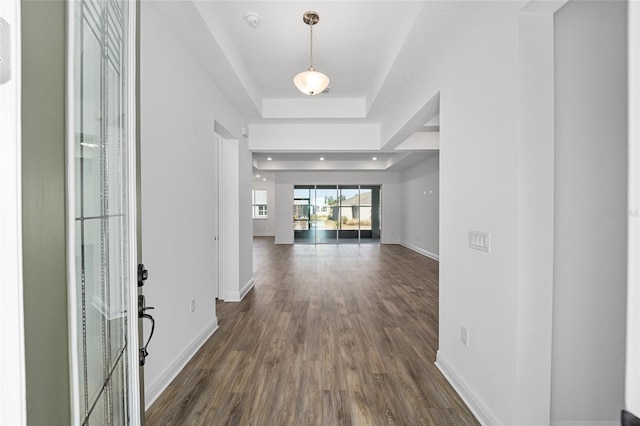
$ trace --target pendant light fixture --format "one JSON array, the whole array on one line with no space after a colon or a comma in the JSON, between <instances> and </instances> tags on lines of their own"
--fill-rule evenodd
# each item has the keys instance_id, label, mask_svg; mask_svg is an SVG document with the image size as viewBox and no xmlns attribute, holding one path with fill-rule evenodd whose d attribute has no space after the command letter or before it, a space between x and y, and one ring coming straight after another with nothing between
<instances>
[{"instance_id":1,"label":"pendant light fixture","mask_svg":"<svg viewBox=\"0 0 640 426\"><path fill-rule=\"evenodd\" d=\"M303 93L312 96L320 93L326 89L329 83L329 78L324 74L315 70L313 66L313 26L319 22L319 16L317 12L308 11L303 14L303 21L310 27L310 66L307 70L296 75L293 80L296 87Z\"/></svg>"}]
</instances>

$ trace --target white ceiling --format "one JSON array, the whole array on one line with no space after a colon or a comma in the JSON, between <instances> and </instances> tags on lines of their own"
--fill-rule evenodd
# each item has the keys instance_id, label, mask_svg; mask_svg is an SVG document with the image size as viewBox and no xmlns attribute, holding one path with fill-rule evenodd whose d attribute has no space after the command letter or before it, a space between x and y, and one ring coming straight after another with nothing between
<instances>
[{"instance_id":1,"label":"white ceiling","mask_svg":"<svg viewBox=\"0 0 640 426\"><path fill-rule=\"evenodd\" d=\"M184 0L180 1L159 1L155 4L166 20L236 108L246 119L248 130L253 125L275 124L285 126L292 124L311 123L324 125L341 124L376 124L383 127L390 108L395 108L404 101L396 95L402 92L403 85L424 75L424 58L446 34L455 18L464 8L464 3L455 1L335 1L254 1ZM254 154L254 166L259 170L299 170L313 168L324 170L397 170L415 163L414 152L419 159L433 154L434 147L412 142L411 148L395 152L395 148L414 132L439 131L439 121L432 117L439 112L439 102L413 117L407 117L407 126L394 137L393 148L361 151L363 145L355 141L339 153L325 150L323 146L305 147L304 152L285 152L262 148ZM293 76L309 67L309 27L301 21L303 13L309 10L317 11L321 20L314 28L314 67L331 78L329 93L308 97L297 90L292 82ZM253 28L244 18L249 12L260 16L260 24ZM275 160L266 161L269 155ZM375 154L377 161L370 160Z\"/></svg>"}]
</instances>

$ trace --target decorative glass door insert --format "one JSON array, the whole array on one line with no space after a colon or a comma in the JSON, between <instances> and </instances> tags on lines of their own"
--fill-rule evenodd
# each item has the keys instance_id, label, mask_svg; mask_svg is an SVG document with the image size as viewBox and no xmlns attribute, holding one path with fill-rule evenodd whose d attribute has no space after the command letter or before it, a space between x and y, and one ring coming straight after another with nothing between
<instances>
[{"instance_id":1,"label":"decorative glass door insert","mask_svg":"<svg viewBox=\"0 0 640 426\"><path fill-rule=\"evenodd\" d=\"M74 252L70 261L75 275L70 279L71 325L74 423L85 425L116 425L135 424L139 422L138 400L137 327L135 268L135 193L132 181L135 177L135 138L133 112L132 46L135 39L132 22L135 3L125 0L84 0L69 2L70 35L69 39L73 69L70 87L69 111L72 135L69 142L69 181L73 183L73 192L69 198L70 214L74 215L72 228Z\"/></svg>"}]
</instances>

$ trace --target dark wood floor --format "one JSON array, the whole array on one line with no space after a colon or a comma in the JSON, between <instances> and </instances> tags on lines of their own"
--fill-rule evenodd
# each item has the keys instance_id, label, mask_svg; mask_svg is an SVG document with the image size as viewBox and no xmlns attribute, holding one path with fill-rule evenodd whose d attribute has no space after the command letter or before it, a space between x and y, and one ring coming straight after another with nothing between
<instances>
[{"instance_id":1,"label":"dark wood floor","mask_svg":"<svg viewBox=\"0 0 640 426\"><path fill-rule=\"evenodd\" d=\"M273 245L273 238L254 238L254 264L255 288L239 303L217 303L219 328L147 412L147 425L184 424L223 425L404 425L441 424L474 425L478 423L434 365L438 328L438 263L398 245Z\"/></svg>"}]
</instances>

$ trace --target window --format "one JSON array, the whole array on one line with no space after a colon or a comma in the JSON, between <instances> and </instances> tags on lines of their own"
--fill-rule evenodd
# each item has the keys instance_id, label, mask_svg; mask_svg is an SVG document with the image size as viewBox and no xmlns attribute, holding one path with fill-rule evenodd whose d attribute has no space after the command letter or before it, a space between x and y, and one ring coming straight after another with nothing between
<instances>
[{"instance_id":1,"label":"window","mask_svg":"<svg viewBox=\"0 0 640 426\"><path fill-rule=\"evenodd\" d=\"M254 219L265 219L268 217L267 212L267 190L256 189L252 191L253 218Z\"/></svg>"}]
</instances>

